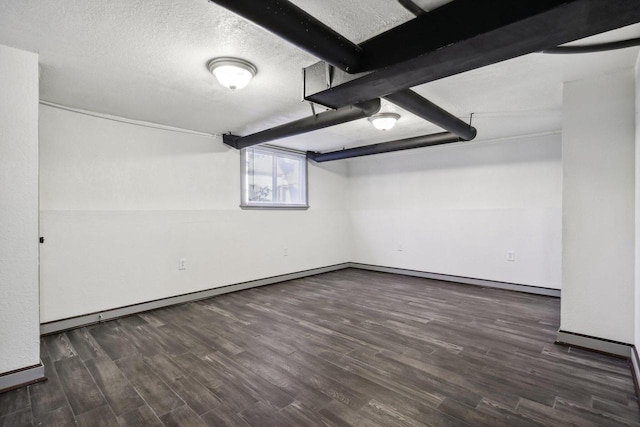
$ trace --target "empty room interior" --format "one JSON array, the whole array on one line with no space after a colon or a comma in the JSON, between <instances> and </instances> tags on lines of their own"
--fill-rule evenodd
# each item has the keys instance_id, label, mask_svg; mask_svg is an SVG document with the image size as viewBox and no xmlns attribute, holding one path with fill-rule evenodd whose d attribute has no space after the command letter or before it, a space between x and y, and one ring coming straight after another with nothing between
<instances>
[{"instance_id":1,"label":"empty room interior","mask_svg":"<svg viewBox=\"0 0 640 427\"><path fill-rule=\"evenodd\" d=\"M640 4L637 0L197 0L1 0L0 5L0 426L640 426L638 395L640 326Z\"/></svg>"}]
</instances>

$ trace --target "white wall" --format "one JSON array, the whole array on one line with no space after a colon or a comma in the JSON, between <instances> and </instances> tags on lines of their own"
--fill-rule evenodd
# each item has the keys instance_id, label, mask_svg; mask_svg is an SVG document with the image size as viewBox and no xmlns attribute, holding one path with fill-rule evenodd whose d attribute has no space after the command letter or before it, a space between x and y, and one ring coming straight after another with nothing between
<instances>
[{"instance_id":1,"label":"white wall","mask_svg":"<svg viewBox=\"0 0 640 427\"><path fill-rule=\"evenodd\" d=\"M346 203L347 176L345 163L309 165L309 193L311 208L307 211L261 211L240 209L239 153L227 147L218 139L128 124L41 105L40 110L41 199L41 228L47 242L42 246L41 321L45 322L175 295L350 261L350 241ZM187 259L187 270L178 271L178 260ZM288 256L283 256L283 248L288 248Z\"/></svg>"},{"instance_id":2,"label":"white wall","mask_svg":"<svg viewBox=\"0 0 640 427\"><path fill-rule=\"evenodd\" d=\"M38 264L38 55L10 48L0 45L0 374L39 363Z\"/></svg>"},{"instance_id":3,"label":"white wall","mask_svg":"<svg viewBox=\"0 0 640 427\"><path fill-rule=\"evenodd\" d=\"M633 69L564 84L563 115L563 291L561 302L561 330L629 343L634 341L634 261L635 229L634 224L635 146L635 93Z\"/></svg>"},{"instance_id":4,"label":"white wall","mask_svg":"<svg viewBox=\"0 0 640 427\"><path fill-rule=\"evenodd\" d=\"M356 159L350 161L350 208L355 262L551 288L560 288L561 216L561 137L557 134L520 138L514 138L491 142L474 142L421 149ZM507 251L515 252L516 261L507 261Z\"/></svg>"}]
</instances>

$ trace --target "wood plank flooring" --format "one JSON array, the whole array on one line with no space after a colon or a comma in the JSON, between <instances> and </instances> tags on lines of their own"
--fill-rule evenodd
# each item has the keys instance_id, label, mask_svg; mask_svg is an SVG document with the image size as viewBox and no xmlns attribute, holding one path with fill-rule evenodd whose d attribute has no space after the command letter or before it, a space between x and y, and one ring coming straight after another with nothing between
<instances>
[{"instance_id":1,"label":"wood plank flooring","mask_svg":"<svg viewBox=\"0 0 640 427\"><path fill-rule=\"evenodd\" d=\"M0 426L312 426L319 425L342 426L640 426L640 417L628 361L553 344L559 321L559 299L354 269L347 269L141 314L42 338L42 355L49 381L0 395Z\"/></svg>"}]
</instances>

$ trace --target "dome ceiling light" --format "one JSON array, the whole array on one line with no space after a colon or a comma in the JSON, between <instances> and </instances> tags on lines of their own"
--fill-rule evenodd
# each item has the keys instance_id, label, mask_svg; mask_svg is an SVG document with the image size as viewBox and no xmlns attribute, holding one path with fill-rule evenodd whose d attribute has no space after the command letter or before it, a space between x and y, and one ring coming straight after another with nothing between
<instances>
[{"instance_id":1,"label":"dome ceiling light","mask_svg":"<svg viewBox=\"0 0 640 427\"><path fill-rule=\"evenodd\" d=\"M400 115L395 113L379 113L372 116L368 119L376 129L384 131L389 130L393 128L400 117Z\"/></svg>"},{"instance_id":2,"label":"dome ceiling light","mask_svg":"<svg viewBox=\"0 0 640 427\"><path fill-rule=\"evenodd\" d=\"M216 77L220 84L232 90L241 89L247 86L252 78L257 74L257 68L249 62L241 59L229 57L213 58L208 64L208 68L212 74Z\"/></svg>"}]
</instances>

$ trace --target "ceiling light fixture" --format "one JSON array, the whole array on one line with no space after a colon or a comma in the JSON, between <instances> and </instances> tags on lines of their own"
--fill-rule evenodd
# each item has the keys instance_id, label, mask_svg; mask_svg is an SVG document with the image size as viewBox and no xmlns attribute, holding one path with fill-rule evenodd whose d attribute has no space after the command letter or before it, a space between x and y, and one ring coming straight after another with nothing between
<instances>
[{"instance_id":1,"label":"ceiling light fixture","mask_svg":"<svg viewBox=\"0 0 640 427\"><path fill-rule=\"evenodd\" d=\"M250 81L257 73L257 68L249 62L241 59L228 57L213 58L208 64L208 68L212 74L216 77L220 84L232 90L241 89L248 85Z\"/></svg>"},{"instance_id":2,"label":"ceiling light fixture","mask_svg":"<svg viewBox=\"0 0 640 427\"><path fill-rule=\"evenodd\" d=\"M392 129L395 125L397 121L400 117L400 115L395 113L379 113L372 116L368 119L376 129L384 131Z\"/></svg>"}]
</instances>

